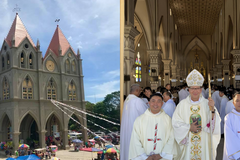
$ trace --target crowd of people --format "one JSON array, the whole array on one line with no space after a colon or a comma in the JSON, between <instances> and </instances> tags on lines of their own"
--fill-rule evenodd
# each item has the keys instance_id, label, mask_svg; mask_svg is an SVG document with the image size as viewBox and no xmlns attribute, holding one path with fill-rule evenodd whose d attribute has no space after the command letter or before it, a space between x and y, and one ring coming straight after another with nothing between
<instances>
[{"instance_id":1,"label":"crowd of people","mask_svg":"<svg viewBox=\"0 0 240 160\"><path fill-rule=\"evenodd\" d=\"M169 83L163 87L158 87L156 92L149 87L143 88L137 84L132 84L129 94L124 101L124 105L122 114L121 125L120 160L133 159L133 160L142 159L152 160L159 159L166 159L195 160L202 159L206 160L215 159L217 154L216 150L221 138L224 138L224 147L223 160L228 160L233 159L240 160L240 92L231 86L227 88L223 86L211 85L210 90L207 84L203 84L204 80L203 76L197 70L193 70L186 78L187 84L173 88ZM208 96L210 91L211 98Z\"/></svg>"}]
</instances>

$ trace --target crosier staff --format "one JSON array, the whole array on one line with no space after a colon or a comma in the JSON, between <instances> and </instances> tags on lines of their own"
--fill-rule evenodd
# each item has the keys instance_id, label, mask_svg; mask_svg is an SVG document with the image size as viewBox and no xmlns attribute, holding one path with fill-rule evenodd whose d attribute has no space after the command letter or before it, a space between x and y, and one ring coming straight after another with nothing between
<instances>
[{"instance_id":1,"label":"crosier staff","mask_svg":"<svg viewBox=\"0 0 240 160\"><path fill-rule=\"evenodd\" d=\"M211 129L212 125L211 123L212 121L212 114L214 114L214 110L213 112L214 108L214 106L209 106L210 113L209 116L210 121L209 125L210 123L209 129L210 127L210 138L211 152L211 158L210 156L211 160L213 160L213 155L212 140L212 127ZM210 73L208 73L208 77L209 89L209 98L211 98L211 83L210 85L211 82L210 77Z\"/></svg>"}]
</instances>

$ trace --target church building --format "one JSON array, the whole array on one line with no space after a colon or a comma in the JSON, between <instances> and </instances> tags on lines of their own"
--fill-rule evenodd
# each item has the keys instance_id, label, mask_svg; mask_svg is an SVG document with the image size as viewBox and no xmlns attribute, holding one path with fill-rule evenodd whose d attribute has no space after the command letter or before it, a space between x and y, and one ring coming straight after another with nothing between
<instances>
[{"instance_id":1,"label":"church building","mask_svg":"<svg viewBox=\"0 0 240 160\"><path fill-rule=\"evenodd\" d=\"M128 95L132 84L137 83L144 87L148 86L156 90L158 86L164 86L169 83L173 86L178 86L184 84L186 77L191 70L196 69L201 72L205 79L206 84L208 80L208 72L210 75L212 84L222 85L228 88L231 84L234 88L240 88L240 2L237 0L130 0L125 0L125 4L124 46L124 94Z\"/></svg>"},{"instance_id":2,"label":"church building","mask_svg":"<svg viewBox=\"0 0 240 160\"><path fill-rule=\"evenodd\" d=\"M68 124L70 118L52 104L50 100L52 99L77 107L82 110L85 110L84 87L83 82L82 61L79 50L75 53L58 25L57 26L44 58L40 49L40 43L37 39L37 44L34 43L26 29L18 14L16 15L9 32L3 42L0 52L1 63L0 66L0 128L0 141L12 141L14 150L18 149L19 142L28 143L34 139L39 148L44 148L46 143L46 136L58 137L59 142L62 140L64 149L68 148ZM86 126L85 115L79 116L79 114L74 114L77 116L80 123ZM82 129L83 137L85 141L87 137L86 130Z\"/></svg>"}]
</instances>

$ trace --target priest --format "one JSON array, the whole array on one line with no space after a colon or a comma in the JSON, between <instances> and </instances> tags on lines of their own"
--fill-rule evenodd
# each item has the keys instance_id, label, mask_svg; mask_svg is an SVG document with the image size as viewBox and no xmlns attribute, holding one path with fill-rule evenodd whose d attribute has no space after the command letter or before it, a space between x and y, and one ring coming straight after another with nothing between
<instances>
[{"instance_id":1,"label":"priest","mask_svg":"<svg viewBox=\"0 0 240 160\"><path fill-rule=\"evenodd\" d=\"M180 102L176 108L172 118L172 122L174 133L175 138L180 148L182 154L180 156L180 160L211 160L211 153L213 150L213 158L216 159L216 148L219 143L220 139L220 123L221 119L214 106L214 101L210 98L206 99L201 95L202 87L204 80L203 76L195 69L187 76L186 80L189 87L189 91L190 95L185 99ZM212 147L210 141L211 137L211 130L212 128ZM213 119L210 119L210 110L212 115Z\"/></svg>"},{"instance_id":2,"label":"priest","mask_svg":"<svg viewBox=\"0 0 240 160\"><path fill-rule=\"evenodd\" d=\"M124 103L123 111L121 121L120 138L121 136L120 145L121 143L120 148L121 152L120 153L120 159L122 160L126 160L128 159L129 145L134 122L136 118L145 112L148 107L143 101L142 99L138 98L142 90L140 86L138 84L134 84L131 86L130 93Z\"/></svg>"},{"instance_id":3,"label":"priest","mask_svg":"<svg viewBox=\"0 0 240 160\"><path fill-rule=\"evenodd\" d=\"M224 145L224 149L223 160L240 160L240 124L239 126L240 118L240 92L236 92L233 99L233 103L235 107L225 118L224 130L225 140Z\"/></svg>"},{"instance_id":4,"label":"priest","mask_svg":"<svg viewBox=\"0 0 240 160\"><path fill-rule=\"evenodd\" d=\"M173 131L171 122L171 118L161 109L163 102L162 96L159 94L153 94L150 98L149 104L150 108L146 110L144 114L139 117L135 120L130 143L129 155L128 159L133 160L157 160L161 159L166 160L166 159L171 160L177 156L177 147L176 143L174 139Z\"/></svg>"}]
</instances>

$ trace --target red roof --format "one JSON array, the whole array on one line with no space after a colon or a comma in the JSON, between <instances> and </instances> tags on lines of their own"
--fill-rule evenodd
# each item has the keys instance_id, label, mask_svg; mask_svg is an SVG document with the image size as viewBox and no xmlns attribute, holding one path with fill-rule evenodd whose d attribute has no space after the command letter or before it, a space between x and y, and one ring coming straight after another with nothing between
<instances>
[{"instance_id":1,"label":"red roof","mask_svg":"<svg viewBox=\"0 0 240 160\"><path fill-rule=\"evenodd\" d=\"M50 50L55 54L58 56L59 56L59 48L61 48L62 52L61 56L62 55L65 55L68 49L71 48L73 52L74 52L74 51L70 45L68 41L62 32L58 25L57 26L57 27L51 41L49 46L47 50L44 59L47 56Z\"/></svg>"},{"instance_id":2,"label":"red roof","mask_svg":"<svg viewBox=\"0 0 240 160\"><path fill-rule=\"evenodd\" d=\"M13 22L10 30L8 34L6 39L5 40L11 48L11 45L12 47L11 42L14 38L15 40L15 47L18 47L21 42L27 37L30 42L34 48L35 46L35 45L32 40L25 27L23 23L18 15L17 13Z\"/></svg>"}]
</instances>

